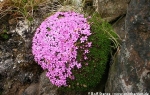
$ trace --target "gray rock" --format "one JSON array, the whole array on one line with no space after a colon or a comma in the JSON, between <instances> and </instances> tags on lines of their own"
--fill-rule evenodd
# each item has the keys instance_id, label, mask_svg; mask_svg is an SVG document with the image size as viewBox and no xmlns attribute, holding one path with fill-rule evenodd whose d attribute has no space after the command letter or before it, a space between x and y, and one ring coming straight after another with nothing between
<instances>
[{"instance_id":1,"label":"gray rock","mask_svg":"<svg viewBox=\"0 0 150 95\"><path fill-rule=\"evenodd\" d=\"M122 41L125 39L127 32L126 34L125 27L125 16L123 16L119 18L113 25L113 27L115 31L119 36Z\"/></svg>"},{"instance_id":2,"label":"gray rock","mask_svg":"<svg viewBox=\"0 0 150 95\"><path fill-rule=\"evenodd\" d=\"M100 15L101 13L102 18L103 18L108 21L112 21L116 19L118 17L122 15L126 14L127 7L130 0L92 0L94 1L94 5L96 9L96 10Z\"/></svg>"},{"instance_id":3,"label":"gray rock","mask_svg":"<svg viewBox=\"0 0 150 95\"><path fill-rule=\"evenodd\" d=\"M105 91L111 93L150 93L150 84L149 86L150 80L150 76L149 78L150 70L150 30L148 30L148 25L149 27L150 23L147 18L149 16L150 10L150 1L144 0L131 0L130 4L129 5L125 21L125 30L127 33L126 37L121 47L120 52L118 52L118 55L115 61L112 65L110 69L109 75Z\"/></svg>"},{"instance_id":4,"label":"gray rock","mask_svg":"<svg viewBox=\"0 0 150 95\"><path fill-rule=\"evenodd\" d=\"M23 93L23 95L39 95L38 92L38 84L30 84L30 85L28 88L27 87Z\"/></svg>"},{"instance_id":5,"label":"gray rock","mask_svg":"<svg viewBox=\"0 0 150 95\"><path fill-rule=\"evenodd\" d=\"M49 81L48 77L46 77L46 72L43 72L40 77L39 86L39 95L56 95L57 94L57 90L59 88L50 83L50 79Z\"/></svg>"}]
</instances>

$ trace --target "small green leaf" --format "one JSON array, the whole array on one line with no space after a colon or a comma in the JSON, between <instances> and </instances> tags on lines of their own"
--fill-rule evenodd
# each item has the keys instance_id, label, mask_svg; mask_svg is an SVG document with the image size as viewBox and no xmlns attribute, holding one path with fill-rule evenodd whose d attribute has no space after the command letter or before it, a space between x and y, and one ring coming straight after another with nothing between
<instances>
[{"instance_id":1,"label":"small green leaf","mask_svg":"<svg viewBox=\"0 0 150 95\"><path fill-rule=\"evenodd\" d=\"M32 18L31 16L27 18L29 21L33 21L33 16Z\"/></svg>"},{"instance_id":2,"label":"small green leaf","mask_svg":"<svg viewBox=\"0 0 150 95\"><path fill-rule=\"evenodd\" d=\"M8 31L5 29L4 28L3 33L6 33Z\"/></svg>"},{"instance_id":3,"label":"small green leaf","mask_svg":"<svg viewBox=\"0 0 150 95\"><path fill-rule=\"evenodd\" d=\"M4 40L5 38L5 40L9 38L10 37L6 34L3 34L1 35Z\"/></svg>"},{"instance_id":4,"label":"small green leaf","mask_svg":"<svg viewBox=\"0 0 150 95\"><path fill-rule=\"evenodd\" d=\"M27 3L27 0L21 0L25 3Z\"/></svg>"},{"instance_id":5,"label":"small green leaf","mask_svg":"<svg viewBox=\"0 0 150 95\"><path fill-rule=\"evenodd\" d=\"M49 31L51 30L49 27L45 28Z\"/></svg>"}]
</instances>

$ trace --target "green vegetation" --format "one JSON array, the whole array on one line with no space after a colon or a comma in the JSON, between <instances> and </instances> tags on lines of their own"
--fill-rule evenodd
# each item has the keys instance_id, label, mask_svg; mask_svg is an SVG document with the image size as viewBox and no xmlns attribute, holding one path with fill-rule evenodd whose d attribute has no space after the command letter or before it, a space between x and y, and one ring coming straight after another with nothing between
<instances>
[{"instance_id":1,"label":"green vegetation","mask_svg":"<svg viewBox=\"0 0 150 95\"><path fill-rule=\"evenodd\" d=\"M110 24L102 20L98 14L94 13L89 21L89 22L91 26L92 35L90 36L89 41L93 42L92 43L92 48L90 48L90 52L88 55L88 59L87 61L83 61L81 69L77 69L73 70L73 74L75 75L75 80L68 80L68 83L71 84L67 87L63 87L59 89L61 90L69 91L73 90L80 91L84 91L89 90L89 89L97 86L97 85L101 80L103 74L105 73L106 65L109 60L109 59L112 49L118 48L119 47L118 38L119 38L115 32L113 30ZM82 59L82 56L79 56L82 54L79 54L77 55L81 58L78 59ZM88 65L84 65L87 63L88 63ZM83 52L79 50L80 52L81 53Z\"/></svg>"},{"instance_id":2,"label":"green vegetation","mask_svg":"<svg viewBox=\"0 0 150 95\"><path fill-rule=\"evenodd\" d=\"M1 32L0 30L0 39L4 40L8 40L9 38L9 36L7 32L9 32L5 29L4 28Z\"/></svg>"},{"instance_id":3,"label":"green vegetation","mask_svg":"<svg viewBox=\"0 0 150 95\"><path fill-rule=\"evenodd\" d=\"M33 14L34 10L36 10L39 5L40 4L46 0L4 0L0 6L2 8L2 12L1 10L0 13L1 17L5 16L7 14L11 14L12 17L15 18L17 17L22 18L26 20L31 21L33 20Z\"/></svg>"}]
</instances>

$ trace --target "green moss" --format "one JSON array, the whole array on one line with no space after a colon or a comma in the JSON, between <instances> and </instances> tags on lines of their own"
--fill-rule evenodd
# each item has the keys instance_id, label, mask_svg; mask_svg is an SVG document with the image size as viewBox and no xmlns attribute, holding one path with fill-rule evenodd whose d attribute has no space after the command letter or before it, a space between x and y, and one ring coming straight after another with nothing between
<instances>
[{"instance_id":1,"label":"green moss","mask_svg":"<svg viewBox=\"0 0 150 95\"><path fill-rule=\"evenodd\" d=\"M82 68L80 69L75 68L73 71L73 73L75 76L75 80L68 80L69 87L61 87L60 90L66 90L85 91L90 89L91 88L95 87L99 83L101 79L103 74L105 73L106 65L108 61L110 53L111 53L112 47L113 45L116 49L119 45L117 41L118 36L116 34L113 30L110 24L106 22L101 19L100 18L98 14L94 14L90 20L89 21L90 25L91 23L91 28L92 34L89 38L88 40L92 42L92 47L90 48L90 52L88 55L88 59L86 62L85 59L82 63ZM82 57L80 53L82 53L83 52L79 50L78 56L77 60L82 59ZM85 65L85 63L88 63L88 65Z\"/></svg>"},{"instance_id":2,"label":"green moss","mask_svg":"<svg viewBox=\"0 0 150 95\"><path fill-rule=\"evenodd\" d=\"M0 34L0 39L4 40L8 40L9 39L9 35L7 34L7 30L5 28Z\"/></svg>"}]
</instances>

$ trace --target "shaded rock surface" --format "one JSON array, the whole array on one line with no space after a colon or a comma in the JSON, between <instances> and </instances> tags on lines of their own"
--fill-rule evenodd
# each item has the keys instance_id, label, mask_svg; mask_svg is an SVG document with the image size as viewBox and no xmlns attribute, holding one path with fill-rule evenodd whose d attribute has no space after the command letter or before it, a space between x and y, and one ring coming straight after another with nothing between
<instances>
[{"instance_id":1,"label":"shaded rock surface","mask_svg":"<svg viewBox=\"0 0 150 95\"><path fill-rule=\"evenodd\" d=\"M114 30L119 36L121 40L124 40L125 38L126 33L125 30L125 15L124 15L119 18L118 19L114 24L113 22L113 26L112 24Z\"/></svg>"},{"instance_id":2,"label":"shaded rock surface","mask_svg":"<svg viewBox=\"0 0 150 95\"><path fill-rule=\"evenodd\" d=\"M127 7L130 0L93 0L93 5L95 6L96 10L100 15L101 13L102 18L106 19L108 21L112 21L116 19L116 18L121 16L125 14L126 14Z\"/></svg>"},{"instance_id":3,"label":"shaded rock surface","mask_svg":"<svg viewBox=\"0 0 150 95\"><path fill-rule=\"evenodd\" d=\"M51 84L48 78L45 76L47 74L44 72L40 75L39 82L35 84L36 83L32 84L29 84L31 85L27 87L23 93L25 95L56 95L57 91L58 88Z\"/></svg>"},{"instance_id":4,"label":"shaded rock surface","mask_svg":"<svg viewBox=\"0 0 150 95\"><path fill-rule=\"evenodd\" d=\"M122 44L120 51L114 63L111 67L109 74L109 76L106 87L105 91L111 93L115 93L113 92L120 93L124 93L131 92L135 93L139 92L144 93L150 93L150 84L149 86L150 80L150 19L149 21L150 15L150 1L148 0L131 0L130 4L129 5L125 21L126 21L125 26L126 35L125 39Z\"/></svg>"}]
</instances>

